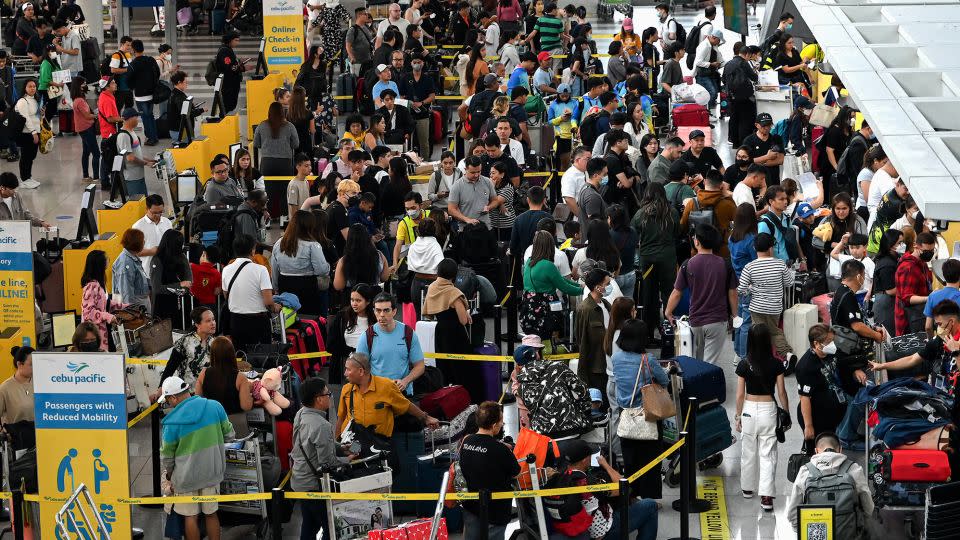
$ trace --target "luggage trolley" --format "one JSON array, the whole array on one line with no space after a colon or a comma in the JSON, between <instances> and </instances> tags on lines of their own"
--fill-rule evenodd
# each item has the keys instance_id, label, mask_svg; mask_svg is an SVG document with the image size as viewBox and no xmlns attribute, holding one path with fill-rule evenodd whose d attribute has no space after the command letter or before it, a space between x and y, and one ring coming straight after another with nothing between
<instances>
[{"instance_id":1,"label":"luggage trolley","mask_svg":"<svg viewBox=\"0 0 960 540\"><path fill-rule=\"evenodd\" d=\"M329 500L327 506L327 524L330 540L346 540L354 538L366 538L367 532L376 526L387 527L394 519L390 500L378 501L365 501L361 500L347 501ZM333 472L343 469L343 466L322 469L321 490L325 492L356 493L391 493L392 483L392 471L387 462L386 453L379 453L350 463L350 468L360 465L373 464L379 460L379 471L363 476L339 479L333 478ZM440 490L445 491L446 482L442 482ZM442 501L439 506L443 508Z\"/></svg>"},{"instance_id":2,"label":"luggage trolley","mask_svg":"<svg viewBox=\"0 0 960 540\"><path fill-rule=\"evenodd\" d=\"M543 504L541 497L535 496L533 497L519 497L514 499L518 514L519 528L512 533L509 540L517 540L521 534L528 540L547 540L548 535ZM527 459L520 459L521 469L521 476L529 476L532 490L539 490L546 481L546 468L537 468L535 460ZM518 490L522 489L518 481L515 485Z\"/></svg>"}]
</instances>

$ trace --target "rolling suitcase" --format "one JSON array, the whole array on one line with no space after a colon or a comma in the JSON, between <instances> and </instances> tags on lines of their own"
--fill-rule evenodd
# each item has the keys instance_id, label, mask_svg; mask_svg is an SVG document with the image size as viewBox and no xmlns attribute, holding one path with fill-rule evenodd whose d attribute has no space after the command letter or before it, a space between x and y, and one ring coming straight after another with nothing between
<instances>
[{"instance_id":1,"label":"rolling suitcase","mask_svg":"<svg viewBox=\"0 0 960 540\"><path fill-rule=\"evenodd\" d=\"M884 450L883 455L883 461L880 468L880 472L884 479L893 482L946 482L950 477L951 471L947 455L944 451L936 450Z\"/></svg>"},{"instance_id":2,"label":"rolling suitcase","mask_svg":"<svg viewBox=\"0 0 960 540\"><path fill-rule=\"evenodd\" d=\"M783 312L783 332L786 340L795 354L802 354L801 351L806 351L809 347L808 333L810 328L818 322L817 311L817 306L809 304L796 304Z\"/></svg>"},{"instance_id":3,"label":"rolling suitcase","mask_svg":"<svg viewBox=\"0 0 960 540\"><path fill-rule=\"evenodd\" d=\"M810 303L813 298L828 292L827 282L825 276L818 272L796 272L793 290L793 297L790 305L797 303Z\"/></svg>"},{"instance_id":4,"label":"rolling suitcase","mask_svg":"<svg viewBox=\"0 0 960 540\"><path fill-rule=\"evenodd\" d=\"M816 306L818 313L818 318L820 322L827 325L831 325L830 307L833 297L833 293L826 293L824 294L818 295L811 299L811 303Z\"/></svg>"},{"instance_id":5,"label":"rolling suitcase","mask_svg":"<svg viewBox=\"0 0 960 540\"><path fill-rule=\"evenodd\" d=\"M819 173L820 148L818 142L825 134L825 128L818 126L811 126L810 162L812 171L815 173Z\"/></svg>"},{"instance_id":6,"label":"rolling suitcase","mask_svg":"<svg viewBox=\"0 0 960 540\"><path fill-rule=\"evenodd\" d=\"M499 401L501 395L503 391L503 384L501 376L501 366L499 362L480 362L480 371L483 381L484 394L483 401ZM475 348L475 353L481 355L500 355L499 349L493 342L484 342L482 346Z\"/></svg>"},{"instance_id":7,"label":"rolling suitcase","mask_svg":"<svg viewBox=\"0 0 960 540\"><path fill-rule=\"evenodd\" d=\"M675 360L679 365L682 371L683 387L681 394L681 400L685 400L690 397L696 397L701 407L706 403L712 401L723 403L726 397L725 386L725 379L723 368L688 356L677 356Z\"/></svg>"},{"instance_id":8,"label":"rolling suitcase","mask_svg":"<svg viewBox=\"0 0 960 540\"><path fill-rule=\"evenodd\" d=\"M348 98L336 99L337 108L341 111L347 113L352 113L355 109L354 98L357 85L357 78L350 72L344 72L337 77L336 84L336 96L350 96L349 100Z\"/></svg>"},{"instance_id":9,"label":"rolling suitcase","mask_svg":"<svg viewBox=\"0 0 960 540\"><path fill-rule=\"evenodd\" d=\"M58 119L59 131L61 135L66 134L76 134L73 119L73 110L60 110L58 113Z\"/></svg>"},{"instance_id":10,"label":"rolling suitcase","mask_svg":"<svg viewBox=\"0 0 960 540\"><path fill-rule=\"evenodd\" d=\"M391 456L390 463L394 467L392 491L398 493L417 493L417 467L420 457L426 453L424 436L422 431L415 432L395 432L392 438ZM395 514L400 515L415 515L417 510L417 501L392 501Z\"/></svg>"},{"instance_id":11,"label":"rolling suitcase","mask_svg":"<svg viewBox=\"0 0 960 540\"><path fill-rule=\"evenodd\" d=\"M708 110L704 106L696 104L689 103L675 107L672 111L673 127L677 128L686 126L701 127L710 125Z\"/></svg>"},{"instance_id":12,"label":"rolling suitcase","mask_svg":"<svg viewBox=\"0 0 960 540\"><path fill-rule=\"evenodd\" d=\"M711 456L718 454L731 446L734 442L730 421L723 406L718 403L701 409L697 412L696 453L697 463L702 462ZM718 460L713 466L719 465Z\"/></svg>"},{"instance_id":13,"label":"rolling suitcase","mask_svg":"<svg viewBox=\"0 0 960 540\"><path fill-rule=\"evenodd\" d=\"M434 144L443 142L444 132L444 127L443 116L440 110L435 109L431 109L430 126L430 142Z\"/></svg>"},{"instance_id":14,"label":"rolling suitcase","mask_svg":"<svg viewBox=\"0 0 960 540\"><path fill-rule=\"evenodd\" d=\"M454 456L450 447L448 452L432 443L426 446L428 453L418 457L416 464L416 472L417 492L424 493L439 493L444 474L449 468ZM442 517L446 519L449 532L460 533L463 529L462 507L457 506L452 508L443 508ZM436 501L416 501L416 515L420 517L433 517L436 506Z\"/></svg>"},{"instance_id":15,"label":"rolling suitcase","mask_svg":"<svg viewBox=\"0 0 960 540\"><path fill-rule=\"evenodd\" d=\"M438 419L445 420L451 420L465 410L470 404L471 400L468 391L461 385L448 385L434 392L424 395L421 400L420 407L424 411Z\"/></svg>"},{"instance_id":16,"label":"rolling suitcase","mask_svg":"<svg viewBox=\"0 0 960 540\"><path fill-rule=\"evenodd\" d=\"M730 116L730 107L731 101L729 93L725 90L721 90L718 94L719 110L719 114L721 118L726 118Z\"/></svg>"}]
</instances>

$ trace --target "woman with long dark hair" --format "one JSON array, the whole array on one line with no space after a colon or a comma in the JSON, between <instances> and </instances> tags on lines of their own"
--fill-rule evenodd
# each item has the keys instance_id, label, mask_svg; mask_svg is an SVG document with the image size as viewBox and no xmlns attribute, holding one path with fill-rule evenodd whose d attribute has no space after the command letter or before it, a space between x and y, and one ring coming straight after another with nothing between
<instances>
[{"instance_id":1,"label":"woman with long dark hair","mask_svg":"<svg viewBox=\"0 0 960 540\"><path fill-rule=\"evenodd\" d=\"M162 319L167 318L173 319L174 328L179 328L183 325L178 304L180 298L178 294L170 293L170 289L188 288L192 285L193 277L189 261L184 253L184 239L183 234L176 230L171 229L164 233L157 248L157 253L151 260L151 271L150 275L151 289L154 296L152 301L154 317Z\"/></svg>"},{"instance_id":2,"label":"woman with long dark hair","mask_svg":"<svg viewBox=\"0 0 960 540\"><path fill-rule=\"evenodd\" d=\"M313 155L314 135L316 131L315 121L313 115L307 107L307 97L306 90L300 86L295 86L291 94L290 105L287 114L287 120L294 125L297 132L299 144L296 151L308 155Z\"/></svg>"},{"instance_id":3,"label":"woman with long dark hair","mask_svg":"<svg viewBox=\"0 0 960 540\"><path fill-rule=\"evenodd\" d=\"M639 238L636 232L630 225L626 209L622 205L616 204L609 207L607 212L610 236L614 246L618 251L620 259L620 268L614 279L625 297L633 298L636 283L635 262L635 256Z\"/></svg>"},{"instance_id":4,"label":"woman with long dark hair","mask_svg":"<svg viewBox=\"0 0 960 540\"><path fill-rule=\"evenodd\" d=\"M247 193L255 189L265 190L265 184L263 176L257 168L253 166L253 162L250 152L244 148L240 148L234 156L234 162L231 172L231 177L240 183L242 189Z\"/></svg>"},{"instance_id":5,"label":"woman with long dark hair","mask_svg":"<svg viewBox=\"0 0 960 540\"><path fill-rule=\"evenodd\" d=\"M377 112L370 116L370 128L364 132L362 142L362 149L370 152L378 146L382 146L386 144L384 140L386 133L386 120L382 113Z\"/></svg>"},{"instance_id":6,"label":"woman with long dark hair","mask_svg":"<svg viewBox=\"0 0 960 540\"><path fill-rule=\"evenodd\" d=\"M271 254L271 271L274 288L281 292L289 292L296 294L301 304L300 312L313 315L322 315L321 308L319 281L320 276L329 276L330 266L319 243L314 239L315 221L313 212L298 209L291 218L282 237L274 244Z\"/></svg>"},{"instance_id":7,"label":"woman with long dark hair","mask_svg":"<svg viewBox=\"0 0 960 540\"><path fill-rule=\"evenodd\" d=\"M639 270L644 276L642 284L642 300L640 304L644 306L643 318L651 337L654 328L658 328L661 320L661 307L665 306L673 287L676 277L677 258L676 243L679 233L679 215L666 199L666 193L662 184L649 182L642 198L639 209L631 222L639 237L638 255L639 259Z\"/></svg>"},{"instance_id":8,"label":"woman with long dark hair","mask_svg":"<svg viewBox=\"0 0 960 540\"><path fill-rule=\"evenodd\" d=\"M651 163L657 156L660 152L660 145L658 137L655 134L647 133L641 137L640 142L641 157L637 164L643 165L644 171L641 173L646 177L646 171L649 167ZM629 121L633 116L633 112L631 108L631 116L627 117ZM641 112L642 110L642 103L641 105Z\"/></svg>"},{"instance_id":9,"label":"woman with long dark hair","mask_svg":"<svg viewBox=\"0 0 960 540\"><path fill-rule=\"evenodd\" d=\"M275 101L268 106L267 120L258 124L254 132L254 147L259 150L261 173L265 176L276 176L293 177L295 173L293 159L296 150L300 144L299 137L295 126L286 120L283 107L280 103ZM287 209L286 196L286 189L288 182L280 181L269 182L266 190L271 204L270 215L278 216Z\"/></svg>"},{"instance_id":10,"label":"woman with long dark hair","mask_svg":"<svg viewBox=\"0 0 960 540\"><path fill-rule=\"evenodd\" d=\"M536 231L533 239L531 256L523 265L523 294L520 305L519 320L521 331L525 334L535 334L545 341L551 339L553 332L559 329L559 320L560 312L553 311L551 305L560 302L557 291L570 295L581 295L584 288L577 282L564 278L553 263L556 246L555 240L548 231Z\"/></svg>"},{"instance_id":11,"label":"woman with long dark hair","mask_svg":"<svg viewBox=\"0 0 960 540\"><path fill-rule=\"evenodd\" d=\"M520 37L516 30L508 30L504 28L504 24L500 22L502 31L498 54L500 63L504 64L504 72L508 74L512 72L514 68L518 65L520 61L517 46Z\"/></svg>"},{"instance_id":12,"label":"woman with long dark hair","mask_svg":"<svg viewBox=\"0 0 960 540\"><path fill-rule=\"evenodd\" d=\"M470 55L465 67L463 78L463 88L467 91L461 95L466 97L471 96L475 93L476 81L481 80L489 71L489 67L486 61L486 47L482 44L474 44L471 49Z\"/></svg>"},{"instance_id":13,"label":"woman with long dark hair","mask_svg":"<svg viewBox=\"0 0 960 540\"><path fill-rule=\"evenodd\" d=\"M857 177L857 196L855 204L855 208L858 215L866 222L869 218L869 211L867 205L867 200L874 175L877 171L886 165L888 158L885 152L880 144L873 144L865 153L862 168Z\"/></svg>"},{"instance_id":14,"label":"woman with long dark hair","mask_svg":"<svg viewBox=\"0 0 960 540\"><path fill-rule=\"evenodd\" d=\"M585 37L574 39L570 54L572 61L570 65L570 81L571 93L575 96L582 96L585 92L585 82L590 75L591 59L591 48Z\"/></svg>"},{"instance_id":15,"label":"woman with long dark hair","mask_svg":"<svg viewBox=\"0 0 960 540\"><path fill-rule=\"evenodd\" d=\"M523 10L518 0L499 0L497 3L496 12L497 20L503 33L512 32L517 35L521 28L523 17Z\"/></svg>"},{"instance_id":16,"label":"woman with long dark hair","mask_svg":"<svg viewBox=\"0 0 960 540\"><path fill-rule=\"evenodd\" d=\"M195 387L195 394L219 402L223 407L233 425L237 437L245 437L249 432L245 413L253 408L253 399L250 380L240 371L237 362L237 353L230 338L221 336L213 339L210 345L210 364L200 372Z\"/></svg>"},{"instance_id":17,"label":"woman with long dark hair","mask_svg":"<svg viewBox=\"0 0 960 540\"><path fill-rule=\"evenodd\" d=\"M604 269L612 275L616 274L621 265L620 254L613 241L608 223L598 219L594 219L587 224L586 237L587 245L576 252L572 264L572 274L574 278L580 279L580 266L587 258L604 264Z\"/></svg>"},{"instance_id":18,"label":"woman with long dark hair","mask_svg":"<svg viewBox=\"0 0 960 540\"><path fill-rule=\"evenodd\" d=\"M855 120L855 109L846 106L842 108L823 134L823 145L826 150L819 155L819 170L822 178L829 180L836 171L839 159L848 145L853 132L853 127ZM829 191L831 182L827 181L824 184L828 191L824 198L828 199L832 195Z\"/></svg>"},{"instance_id":19,"label":"woman with long dark hair","mask_svg":"<svg viewBox=\"0 0 960 540\"><path fill-rule=\"evenodd\" d=\"M789 405L784 382L784 365L772 355L771 333L765 324L759 323L752 326L748 334L747 357L737 364L736 373L738 380L736 400L736 430L742 434L740 483L744 498L752 498L758 490L761 498L761 508L768 512L773 510L773 500L777 492L775 485L777 462L777 439L778 407L783 409L789 419ZM779 395L779 403L774 397L775 390Z\"/></svg>"},{"instance_id":20,"label":"woman with long dark hair","mask_svg":"<svg viewBox=\"0 0 960 540\"><path fill-rule=\"evenodd\" d=\"M331 383L340 385L343 380L342 376L344 363L349 354L355 351L359 340L363 339L367 329L373 326L377 321L374 311L373 299L380 292L380 288L363 283L357 283L352 289L349 296L349 301L329 319L326 346L331 355L331 361L329 370Z\"/></svg>"},{"instance_id":21,"label":"woman with long dark hair","mask_svg":"<svg viewBox=\"0 0 960 540\"><path fill-rule=\"evenodd\" d=\"M404 200L407 194L411 192L413 188L408 176L406 159L400 156L395 156L389 160L388 173L389 177L382 186L379 201L379 207L389 230L396 231L392 226L393 222L399 222L405 214ZM392 255L392 244L388 250Z\"/></svg>"},{"instance_id":22,"label":"woman with long dark hair","mask_svg":"<svg viewBox=\"0 0 960 540\"><path fill-rule=\"evenodd\" d=\"M873 276L872 297L874 302L873 310L877 318L877 322L886 328L888 333L892 334L895 329L895 321L894 314L896 290L895 274L901 257L906 251L906 246L904 242L904 234L899 230L891 228L885 231L879 242L878 252L874 260L875 265Z\"/></svg>"},{"instance_id":23,"label":"woman with long dark hair","mask_svg":"<svg viewBox=\"0 0 960 540\"><path fill-rule=\"evenodd\" d=\"M97 176L100 169L100 150L97 141L97 130L95 124L98 116L92 112L86 99L87 89L87 83L83 77L78 76L71 81L70 94L73 98L73 108L74 128L81 138L82 148L81 162L84 182L94 182L94 177L89 175L90 170ZM92 157L92 169L88 169L89 162Z\"/></svg>"},{"instance_id":24,"label":"woman with long dark hair","mask_svg":"<svg viewBox=\"0 0 960 540\"><path fill-rule=\"evenodd\" d=\"M636 304L632 298L624 296L616 299L611 305L609 321L604 338L603 346L606 357L606 374L608 378L607 387L603 390L606 394L606 398L610 406L611 413L609 425L616 427L621 409L617 402L616 391L616 380L613 369L612 355L621 351L618 341L623 326L630 320L635 320L637 316ZM613 453L620 454L620 439L616 436L615 429L612 438Z\"/></svg>"},{"instance_id":25,"label":"woman with long dark hair","mask_svg":"<svg viewBox=\"0 0 960 540\"><path fill-rule=\"evenodd\" d=\"M32 178L33 164L39 151L40 115L40 105L38 101L37 83L33 78L25 80L23 94L14 105L14 109L26 120L20 133L11 134L20 150L19 171L22 187L29 189L36 189L41 184Z\"/></svg>"},{"instance_id":26,"label":"woman with long dark hair","mask_svg":"<svg viewBox=\"0 0 960 540\"><path fill-rule=\"evenodd\" d=\"M322 276L318 276L318 282L320 290L319 298L320 306L320 316L326 316L329 310L330 302L330 289L332 285L333 277L333 271L339 257L335 246L332 240L327 236L327 232L329 225L329 216L326 211L319 209L315 209L311 211L314 218L314 226L312 232L312 237L320 245L324 258L328 263L330 269L325 278Z\"/></svg>"},{"instance_id":27,"label":"woman with long dark hair","mask_svg":"<svg viewBox=\"0 0 960 540\"><path fill-rule=\"evenodd\" d=\"M800 56L800 53L795 49L793 37L790 33L783 33L777 45L777 53L775 62L777 69L778 77L780 84L802 84L807 86L808 82L807 76L804 70L805 65Z\"/></svg>"},{"instance_id":28,"label":"woman with long dark hair","mask_svg":"<svg viewBox=\"0 0 960 540\"><path fill-rule=\"evenodd\" d=\"M757 233L757 220L755 207L747 202L738 206L734 217L733 228L728 243L732 266L738 278L746 265L758 257L753 243ZM739 328L734 328L734 348L738 358L744 358L747 351L747 336L752 322L749 309L750 294L743 294L738 296L738 314L743 320Z\"/></svg>"},{"instance_id":29,"label":"woman with long dark hair","mask_svg":"<svg viewBox=\"0 0 960 540\"><path fill-rule=\"evenodd\" d=\"M829 241L823 243L823 250L827 258L837 243L840 242L844 234L867 234L866 222L854 211L853 201L850 195L845 192L840 192L833 196L830 216L826 216L820 223L830 223L832 230L831 237Z\"/></svg>"},{"instance_id":30,"label":"woman with long dark hair","mask_svg":"<svg viewBox=\"0 0 960 540\"><path fill-rule=\"evenodd\" d=\"M622 324L616 343L621 350L612 353L611 360L615 388L616 402L619 408L639 408L643 406L642 388L652 382L667 387L668 378L656 357L647 352L648 338L650 332L642 321L635 319L628 319ZM621 438L620 442L626 475L630 475L655 459L663 450L662 429L662 422L657 422L659 437L655 440L636 440ZM661 468L658 464L631 484L631 496L653 499L662 499Z\"/></svg>"},{"instance_id":31,"label":"woman with long dark hair","mask_svg":"<svg viewBox=\"0 0 960 540\"><path fill-rule=\"evenodd\" d=\"M654 27L649 27L644 29L641 35L641 50L643 58L644 71L648 76L652 73L654 82L659 80L660 66L666 62L661 59L659 49L655 45L659 39L658 30Z\"/></svg>"},{"instance_id":32,"label":"woman with long dark hair","mask_svg":"<svg viewBox=\"0 0 960 540\"><path fill-rule=\"evenodd\" d=\"M336 267L333 284L335 290L341 291L360 283L374 284L378 285L386 280L390 274L390 269L383 254L377 250L365 226L358 223L350 226L347 235L343 255L339 260Z\"/></svg>"},{"instance_id":33,"label":"woman with long dark hair","mask_svg":"<svg viewBox=\"0 0 960 540\"><path fill-rule=\"evenodd\" d=\"M106 351L108 346L108 337L107 326L113 323L115 318L109 309L118 309L123 305L108 298L105 288L106 272L108 260L104 250L91 250L87 256L83 273L81 279L82 292L81 315L82 320L90 322L96 326L99 336L100 351Z\"/></svg>"},{"instance_id":34,"label":"woman with long dark hair","mask_svg":"<svg viewBox=\"0 0 960 540\"><path fill-rule=\"evenodd\" d=\"M309 100L308 108L311 110L315 109L327 87L326 78L326 73L327 65L324 61L319 52L319 46L315 45L310 47L307 59L301 64L300 69L294 84L295 87L304 87Z\"/></svg>"}]
</instances>

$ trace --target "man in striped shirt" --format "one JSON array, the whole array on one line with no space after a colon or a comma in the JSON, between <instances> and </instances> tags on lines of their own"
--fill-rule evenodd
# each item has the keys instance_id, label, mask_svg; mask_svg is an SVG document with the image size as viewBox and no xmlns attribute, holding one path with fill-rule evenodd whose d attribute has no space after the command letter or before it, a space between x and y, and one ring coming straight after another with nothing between
<instances>
[{"instance_id":1,"label":"man in striped shirt","mask_svg":"<svg viewBox=\"0 0 960 540\"><path fill-rule=\"evenodd\" d=\"M749 310L753 324L765 324L770 331L774 346L779 354L784 357L786 366L792 371L795 366L796 358L778 323L783 310L784 289L794 285L794 272L786 265L784 261L773 256L774 238L766 233L759 233L754 240L754 245L758 258L750 262L744 267L739 280L738 291L741 295L750 294Z\"/></svg>"},{"instance_id":2,"label":"man in striped shirt","mask_svg":"<svg viewBox=\"0 0 960 540\"><path fill-rule=\"evenodd\" d=\"M557 4L551 1L545 5L544 11L544 15L538 18L533 30L525 40L528 44L531 43L535 36L540 35L540 50L552 53L552 55L563 54L563 40L570 37L563 33L564 23L558 16L557 9Z\"/></svg>"}]
</instances>

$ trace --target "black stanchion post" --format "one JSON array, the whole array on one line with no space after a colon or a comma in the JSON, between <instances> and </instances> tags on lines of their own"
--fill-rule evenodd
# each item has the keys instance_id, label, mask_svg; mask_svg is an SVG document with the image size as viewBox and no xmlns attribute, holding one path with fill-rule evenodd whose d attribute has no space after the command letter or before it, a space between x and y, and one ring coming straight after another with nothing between
<instances>
[{"instance_id":1,"label":"black stanchion post","mask_svg":"<svg viewBox=\"0 0 960 540\"><path fill-rule=\"evenodd\" d=\"M489 518L488 511L491 498L491 494L489 490L479 490L480 513L479 517L480 525L480 533L478 537L479 540L489 540Z\"/></svg>"},{"instance_id":2,"label":"black stanchion post","mask_svg":"<svg viewBox=\"0 0 960 540\"><path fill-rule=\"evenodd\" d=\"M271 509L271 514L270 518L271 524L271 532L273 540L282 540L282 506L284 497L282 488L272 488Z\"/></svg>"},{"instance_id":3,"label":"black stanchion post","mask_svg":"<svg viewBox=\"0 0 960 540\"><path fill-rule=\"evenodd\" d=\"M680 536L670 540L692 540L689 534L689 523L690 513L689 502L691 498L690 487L687 477L692 476L688 465L691 454L695 454L695 450L690 443L689 434L686 430L679 433L680 438L686 440L685 444L680 448L680 499L673 501L673 508L680 512Z\"/></svg>"},{"instance_id":4,"label":"black stanchion post","mask_svg":"<svg viewBox=\"0 0 960 540\"><path fill-rule=\"evenodd\" d=\"M629 518L630 496L630 485L627 478L620 478L618 485L619 521L619 540L629 540L630 535Z\"/></svg>"},{"instance_id":5,"label":"black stanchion post","mask_svg":"<svg viewBox=\"0 0 960 540\"><path fill-rule=\"evenodd\" d=\"M688 410L692 411L687 422L688 444L690 446L688 454L688 462L689 474L687 480L689 482L690 504L690 512L695 513L702 513L711 509L712 505L704 499L697 498L696 493L696 488L698 465L698 457L696 449L697 433L697 413L699 405L696 397L690 397L688 400Z\"/></svg>"},{"instance_id":6,"label":"black stanchion post","mask_svg":"<svg viewBox=\"0 0 960 540\"><path fill-rule=\"evenodd\" d=\"M23 517L25 513L24 508L25 503L22 491L16 489L12 491L12 501L9 513L13 531L14 540L24 540L24 521Z\"/></svg>"},{"instance_id":7,"label":"black stanchion post","mask_svg":"<svg viewBox=\"0 0 960 540\"><path fill-rule=\"evenodd\" d=\"M513 355L514 351L514 345L518 331L518 312L517 308L518 304L517 292L513 284L507 287L509 297L507 304L507 355Z\"/></svg>"},{"instance_id":8,"label":"black stanchion post","mask_svg":"<svg viewBox=\"0 0 960 540\"><path fill-rule=\"evenodd\" d=\"M160 407L155 407L150 415L151 445L152 492L153 497L162 497L161 488L161 468L160 457L161 435L161 421L162 413ZM155 509L164 506L160 504L149 504L141 506Z\"/></svg>"},{"instance_id":9,"label":"black stanchion post","mask_svg":"<svg viewBox=\"0 0 960 540\"><path fill-rule=\"evenodd\" d=\"M494 306L494 317L493 321L494 327L494 340L497 347L499 349L503 342L503 327L502 322L503 306L498 304Z\"/></svg>"}]
</instances>

